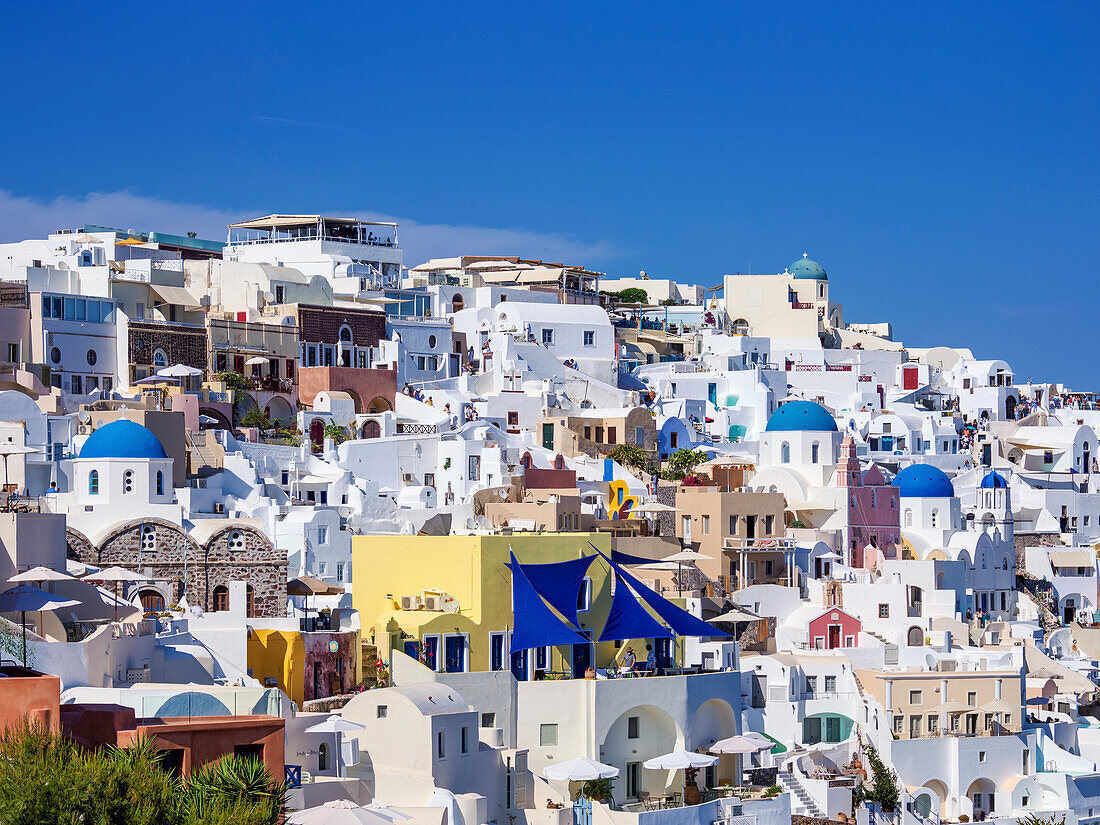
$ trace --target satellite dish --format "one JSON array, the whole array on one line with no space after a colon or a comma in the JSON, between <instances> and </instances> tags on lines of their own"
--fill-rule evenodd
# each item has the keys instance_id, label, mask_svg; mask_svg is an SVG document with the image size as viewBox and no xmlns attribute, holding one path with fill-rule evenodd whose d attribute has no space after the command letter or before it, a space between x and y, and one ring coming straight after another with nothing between
<instances>
[{"instance_id":1,"label":"satellite dish","mask_svg":"<svg viewBox=\"0 0 1100 825\"><path fill-rule=\"evenodd\" d=\"M264 299L266 303L273 303L275 295L269 291L265 291L263 294Z\"/></svg>"},{"instance_id":2,"label":"satellite dish","mask_svg":"<svg viewBox=\"0 0 1100 825\"><path fill-rule=\"evenodd\" d=\"M88 410L83 410L83 409L78 412L78 421L83 424L86 424L90 422L90 414Z\"/></svg>"}]
</instances>

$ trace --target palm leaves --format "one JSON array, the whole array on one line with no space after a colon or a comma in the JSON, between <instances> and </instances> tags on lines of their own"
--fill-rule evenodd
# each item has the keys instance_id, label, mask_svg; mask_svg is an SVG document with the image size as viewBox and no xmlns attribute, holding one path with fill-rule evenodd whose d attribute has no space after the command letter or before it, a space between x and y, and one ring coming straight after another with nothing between
<instances>
[{"instance_id":1,"label":"palm leaves","mask_svg":"<svg viewBox=\"0 0 1100 825\"><path fill-rule=\"evenodd\" d=\"M277 825L284 810L287 792L284 784L273 781L262 761L253 757L230 756L197 769L184 781L162 768L163 755L149 739L140 739L123 748L112 746L87 751L69 739L51 733L34 724L0 734L0 822L4 825L69 825L73 823L97 825Z\"/></svg>"}]
</instances>

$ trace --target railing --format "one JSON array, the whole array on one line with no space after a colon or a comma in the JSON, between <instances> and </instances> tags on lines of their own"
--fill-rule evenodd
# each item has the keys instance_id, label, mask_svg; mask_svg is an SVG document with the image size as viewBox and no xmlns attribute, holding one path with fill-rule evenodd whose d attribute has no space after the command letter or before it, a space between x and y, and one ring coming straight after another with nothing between
<instances>
[{"instance_id":1,"label":"railing","mask_svg":"<svg viewBox=\"0 0 1100 825\"><path fill-rule=\"evenodd\" d=\"M372 240L322 234L314 227L296 230L291 230L282 234L235 238L230 241L229 248L240 246L270 243L289 242L308 240L318 240L372 246L397 247L397 238L376 238Z\"/></svg>"},{"instance_id":2,"label":"railing","mask_svg":"<svg viewBox=\"0 0 1100 825\"><path fill-rule=\"evenodd\" d=\"M754 539L730 538L723 539L723 551L730 551L737 552L741 551L758 552L787 552L796 550L794 538L781 537Z\"/></svg>"},{"instance_id":3,"label":"railing","mask_svg":"<svg viewBox=\"0 0 1100 825\"><path fill-rule=\"evenodd\" d=\"M397 434L416 434L421 435L434 434L438 431L436 425L410 422L399 422L397 425Z\"/></svg>"}]
</instances>

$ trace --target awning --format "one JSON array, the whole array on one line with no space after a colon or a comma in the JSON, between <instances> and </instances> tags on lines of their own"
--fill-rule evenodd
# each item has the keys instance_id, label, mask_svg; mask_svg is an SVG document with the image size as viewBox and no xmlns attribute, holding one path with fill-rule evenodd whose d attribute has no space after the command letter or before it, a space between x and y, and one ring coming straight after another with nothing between
<instances>
[{"instance_id":1,"label":"awning","mask_svg":"<svg viewBox=\"0 0 1100 825\"><path fill-rule=\"evenodd\" d=\"M311 576L306 575L290 580L287 585L287 594L294 596L323 595L335 595L344 593L345 589L338 585L328 583Z\"/></svg>"},{"instance_id":2,"label":"awning","mask_svg":"<svg viewBox=\"0 0 1100 825\"><path fill-rule=\"evenodd\" d=\"M187 290L181 287L159 285L155 284L150 284L151 290L158 296L163 299L165 303L181 306L187 309L200 309L201 305L198 300L191 295Z\"/></svg>"},{"instance_id":3,"label":"awning","mask_svg":"<svg viewBox=\"0 0 1100 825\"><path fill-rule=\"evenodd\" d=\"M1051 564L1056 567L1078 568L1081 567L1093 567L1095 562L1095 557L1089 551L1079 550L1071 551L1054 551L1049 553Z\"/></svg>"}]
</instances>

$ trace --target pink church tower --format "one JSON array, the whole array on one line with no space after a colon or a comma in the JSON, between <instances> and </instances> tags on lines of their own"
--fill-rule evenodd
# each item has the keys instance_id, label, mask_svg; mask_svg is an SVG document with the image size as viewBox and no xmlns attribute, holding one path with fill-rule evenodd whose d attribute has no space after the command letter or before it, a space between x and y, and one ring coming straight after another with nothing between
<instances>
[{"instance_id":1,"label":"pink church tower","mask_svg":"<svg viewBox=\"0 0 1100 825\"><path fill-rule=\"evenodd\" d=\"M847 505L838 511L846 514L846 522L842 528L847 565L857 569L874 570L883 560L898 558L898 546L901 542L899 491L888 484L880 469L874 463L864 472L856 455L856 444L850 435L845 435L841 447L840 456L834 478L835 485L847 491Z\"/></svg>"}]
</instances>

